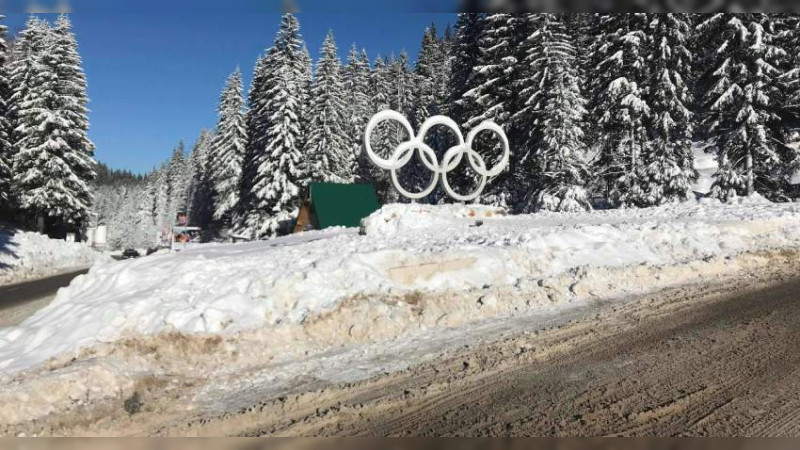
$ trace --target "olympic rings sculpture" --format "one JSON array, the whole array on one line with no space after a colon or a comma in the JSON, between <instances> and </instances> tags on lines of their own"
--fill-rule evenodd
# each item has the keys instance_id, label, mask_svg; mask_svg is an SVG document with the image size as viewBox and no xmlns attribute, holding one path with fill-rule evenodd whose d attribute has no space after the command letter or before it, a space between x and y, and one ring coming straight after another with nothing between
<instances>
[{"instance_id":1,"label":"olympic rings sculpture","mask_svg":"<svg viewBox=\"0 0 800 450\"><path fill-rule=\"evenodd\" d=\"M371 161L382 169L390 171L393 185L401 195L413 200L422 198L433 192L441 175L443 187L447 194L458 201L470 201L476 199L484 190L487 180L500 174L508 164L510 153L509 143L506 135L500 126L491 121L485 121L469 132L465 141L463 135L455 121L445 116L440 115L431 117L424 122L416 136L407 118L395 110L384 110L373 116L367 125L364 140L365 149ZM370 140L372 133L378 124L389 119L399 122L406 130L410 139L399 144L389 158L385 159L373 151ZM429 185L420 192L409 192L401 186L398 180L397 171L409 162L415 150L419 150L422 164L434 174ZM480 181L475 191L463 196L452 189L446 175L460 164L465 153L473 170L480 175ZM485 160L471 147L475 138L481 131L491 131L498 135L503 147L502 158L494 168L487 169ZM458 143L446 151L441 166L433 149L424 142L425 135L433 126L443 125L454 131Z\"/></svg>"}]
</instances>

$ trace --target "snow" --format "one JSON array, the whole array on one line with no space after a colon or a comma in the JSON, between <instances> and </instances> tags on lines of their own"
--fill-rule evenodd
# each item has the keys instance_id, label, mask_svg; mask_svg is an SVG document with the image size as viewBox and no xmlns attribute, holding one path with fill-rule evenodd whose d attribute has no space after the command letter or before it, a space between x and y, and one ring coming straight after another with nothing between
<instances>
[{"instance_id":1,"label":"snow","mask_svg":"<svg viewBox=\"0 0 800 450\"><path fill-rule=\"evenodd\" d=\"M39 233L22 231L13 228L0 225L0 285L23 281L27 279L38 278L74 270L87 268L96 263L108 262L110 258L93 250L85 244L75 243L68 243L63 240L51 239Z\"/></svg>"},{"instance_id":2,"label":"snow","mask_svg":"<svg viewBox=\"0 0 800 450\"><path fill-rule=\"evenodd\" d=\"M711 190L714 180L714 176L718 170L718 165L716 157L713 153L707 153L704 146L693 146L694 162L694 166L698 173L698 177L693 186L692 191L702 194L708 194Z\"/></svg>"},{"instance_id":3,"label":"snow","mask_svg":"<svg viewBox=\"0 0 800 450\"><path fill-rule=\"evenodd\" d=\"M128 337L176 331L191 333L231 335L245 330L270 330L307 323L331 315L349 300L420 294L427 296L458 295L489 287L511 289L553 276L573 276L576 268L618 268L678 264L753 250L800 246L800 204L773 204L758 196L727 205L711 200L646 209L627 209L581 213L544 213L509 217L495 207L387 205L365 220L362 231L341 228L305 233L261 242L219 245L96 266L60 291L52 303L19 326L0 332L0 372L11 373L37 366L52 357L75 354L82 349ZM363 308L390 308L385 304L366 302ZM491 315L496 305L485 304L482 314ZM407 320L403 314L397 314L393 320ZM325 333L341 333L332 327ZM366 323L365 333L374 333Z\"/></svg>"}]
</instances>

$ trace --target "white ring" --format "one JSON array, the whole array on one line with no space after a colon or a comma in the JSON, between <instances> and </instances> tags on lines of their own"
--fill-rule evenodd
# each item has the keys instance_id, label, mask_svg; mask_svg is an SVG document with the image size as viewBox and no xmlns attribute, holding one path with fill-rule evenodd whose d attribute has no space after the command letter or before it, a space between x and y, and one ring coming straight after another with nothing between
<instances>
[{"instance_id":1,"label":"white ring","mask_svg":"<svg viewBox=\"0 0 800 450\"><path fill-rule=\"evenodd\" d=\"M485 162L483 165L483 170L481 170L472 163L474 163L471 158L469 159L473 169L483 176L491 178L500 174L508 164L510 153L509 143L505 133L499 125L491 121L485 121L480 124L468 134L466 146L471 150L474 138L482 131L488 130L494 132L500 137L503 148L503 155L501 159L495 167L488 171L485 170ZM480 156L476 154L479 159Z\"/></svg>"},{"instance_id":2,"label":"white ring","mask_svg":"<svg viewBox=\"0 0 800 450\"><path fill-rule=\"evenodd\" d=\"M375 127L381 122L385 120L394 120L403 125L412 140L414 137L413 129L407 119L401 113L391 110L385 110L376 114L370 121L367 126L365 136L365 148L368 155L374 164L383 169L388 170L393 168L398 168L396 156L396 152L392 154L391 158L387 160L382 158L373 152L370 140L371 135Z\"/></svg>"},{"instance_id":3,"label":"white ring","mask_svg":"<svg viewBox=\"0 0 800 450\"><path fill-rule=\"evenodd\" d=\"M458 201L470 201L475 199L481 194L485 187L488 178L479 173L480 179L478 186L471 194L462 195L453 190L448 181L446 171L441 176L444 189L451 197ZM485 170L485 163L478 153L463 145L450 148L443 158L443 166L449 166L448 162L456 157L452 155L457 153L460 161L464 153L468 153L468 160L472 160L472 154L476 157L481 169ZM469 165L473 165L471 161Z\"/></svg>"},{"instance_id":4,"label":"white ring","mask_svg":"<svg viewBox=\"0 0 800 450\"><path fill-rule=\"evenodd\" d=\"M437 167L433 172L433 176L430 183L427 188L417 193L412 193L406 190L400 183L397 177L397 170L403 166L390 169L391 177L394 185L400 194L410 199L420 199L432 193L438 183L439 172ZM432 160L434 166L438 165L436 156L433 150L426 144L414 140L401 143L398 147L395 156L402 154L413 155L416 149L420 151L421 159L425 162L425 157L421 155L427 154ZM405 162L409 160L409 158L404 158Z\"/></svg>"}]
</instances>

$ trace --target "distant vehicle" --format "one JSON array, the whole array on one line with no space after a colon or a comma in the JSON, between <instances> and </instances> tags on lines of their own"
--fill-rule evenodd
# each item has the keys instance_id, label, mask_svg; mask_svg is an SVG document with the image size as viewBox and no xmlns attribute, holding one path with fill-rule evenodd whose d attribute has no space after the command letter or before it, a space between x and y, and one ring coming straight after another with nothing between
<instances>
[{"instance_id":1,"label":"distant vehicle","mask_svg":"<svg viewBox=\"0 0 800 450\"><path fill-rule=\"evenodd\" d=\"M122 254L122 259L126 259L137 258L141 256L139 252L135 249L129 248L130 249L125 249Z\"/></svg>"},{"instance_id":2,"label":"distant vehicle","mask_svg":"<svg viewBox=\"0 0 800 450\"><path fill-rule=\"evenodd\" d=\"M155 253L159 250L157 247L149 247L151 248L147 248L146 252L146 256L148 256Z\"/></svg>"}]
</instances>

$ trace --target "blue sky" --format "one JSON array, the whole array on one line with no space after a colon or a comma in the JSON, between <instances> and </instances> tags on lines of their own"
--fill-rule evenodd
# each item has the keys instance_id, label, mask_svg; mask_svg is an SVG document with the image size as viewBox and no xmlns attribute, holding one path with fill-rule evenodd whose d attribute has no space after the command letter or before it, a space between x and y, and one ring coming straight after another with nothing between
<instances>
[{"instance_id":1,"label":"blue sky","mask_svg":"<svg viewBox=\"0 0 800 450\"><path fill-rule=\"evenodd\" d=\"M89 83L91 129L90 138L95 142L97 159L115 168L146 172L166 159L180 139L184 140L189 149L202 128L213 128L216 117L216 103L227 76L237 65L241 66L247 88L255 60L272 42L280 20L278 13L238 12L210 12L202 7L203 2L196 2L194 12L151 10L156 12L84 11L77 5L71 15ZM405 49L414 61L424 30L432 21L442 30L456 18L454 13L340 13L300 12L301 31L314 60L328 29L333 29L341 57L345 58L352 43L365 48L372 60L378 53L385 55ZM28 14L11 13L5 20L10 32L22 29ZM304 5L312 5L317 1L307 1ZM313 11L325 10L322 5Z\"/></svg>"}]
</instances>

